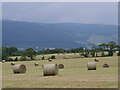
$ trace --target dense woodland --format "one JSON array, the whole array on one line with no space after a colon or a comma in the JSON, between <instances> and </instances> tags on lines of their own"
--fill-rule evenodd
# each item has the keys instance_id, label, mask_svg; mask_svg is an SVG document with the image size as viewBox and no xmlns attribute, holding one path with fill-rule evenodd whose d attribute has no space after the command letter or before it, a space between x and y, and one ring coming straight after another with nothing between
<instances>
[{"instance_id":1,"label":"dense woodland","mask_svg":"<svg viewBox=\"0 0 120 90\"><path fill-rule=\"evenodd\" d=\"M93 45L91 49L81 47L79 48L75 48L67 49L59 48L51 49L47 48L49 49L44 49L37 51L36 52L33 48L29 48L23 51L19 51L18 48L14 47L2 47L2 60L11 61L12 61L14 60L8 57L13 56L22 56L20 60L23 61L27 59L26 57L30 57L31 60L34 60L34 56L39 55L43 55L42 61L43 59L44 61L44 54L49 54L58 53L59 56L59 53L64 53L62 54L69 53L80 53L80 56L89 57L90 54L92 57L97 57L97 53L102 52L102 57L109 56L113 56L113 53L116 51L118 51L117 55L120 56L120 46L115 43L117 42L111 41L107 43L103 43L99 45ZM105 55L105 52L108 52L108 55ZM18 60L16 57L14 61L18 61ZM55 58L54 56L53 58Z\"/></svg>"}]
</instances>

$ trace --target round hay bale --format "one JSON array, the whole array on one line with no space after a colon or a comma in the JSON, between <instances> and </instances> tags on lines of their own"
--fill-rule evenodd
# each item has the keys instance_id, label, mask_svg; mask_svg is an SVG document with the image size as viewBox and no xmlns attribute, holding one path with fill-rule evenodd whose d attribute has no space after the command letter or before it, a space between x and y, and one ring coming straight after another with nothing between
<instances>
[{"instance_id":1,"label":"round hay bale","mask_svg":"<svg viewBox=\"0 0 120 90\"><path fill-rule=\"evenodd\" d=\"M95 62L99 62L99 59L97 58L95 58Z\"/></svg>"},{"instance_id":2,"label":"round hay bale","mask_svg":"<svg viewBox=\"0 0 120 90\"><path fill-rule=\"evenodd\" d=\"M52 59L49 59L50 62L52 62Z\"/></svg>"},{"instance_id":3,"label":"round hay bale","mask_svg":"<svg viewBox=\"0 0 120 90\"><path fill-rule=\"evenodd\" d=\"M6 61L7 60L2 60L2 63L5 63Z\"/></svg>"},{"instance_id":4,"label":"round hay bale","mask_svg":"<svg viewBox=\"0 0 120 90\"><path fill-rule=\"evenodd\" d=\"M26 66L22 64L16 64L18 65L14 65L13 70L14 73L25 73L26 71Z\"/></svg>"},{"instance_id":5,"label":"round hay bale","mask_svg":"<svg viewBox=\"0 0 120 90\"><path fill-rule=\"evenodd\" d=\"M64 69L64 65L62 64L60 64L58 65L59 69Z\"/></svg>"},{"instance_id":6,"label":"round hay bale","mask_svg":"<svg viewBox=\"0 0 120 90\"><path fill-rule=\"evenodd\" d=\"M105 63L104 65L103 63L103 68L109 68L109 65Z\"/></svg>"},{"instance_id":7,"label":"round hay bale","mask_svg":"<svg viewBox=\"0 0 120 90\"><path fill-rule=\"evenodd\" d=\"M62 58L64 59L69 59L69 57L67 56L65 57Z\"/></svg>"},{"instance_id":8,"label":"round hay bale","mask_svg":"<svg viewBox=\"0 0 120 90\"><path fill-rule=\"evenodd\" d=\"M66 55L65 59L69 59L68 55L67 57Z\"/></svg>"},{"instance_id":9,"label":"round hay bale","mask_svg":"<svg viewBox=\"0 0 120 90\"><path fill-rule=\"evenodd\" d=\"M66 55L66 59L69 59L68 55L67 57Z\"/></svg>"},{"instance_id":10,"label":"round hay bale","mask_svg":"<svg viewBox=\"0 0 120 90\"><path fill-rule=\"evenodd\" d=\"M15 65L15 62L12 62L11 65Z\"/></svg>"},{"instance_id":11,"label":"round hay bale","mask_svg":"<svg viewBox=\"0 0 120 90\"><path fill-rule=\"evenodd\" d=\"M88 70L96 70L96 62L88 62L87 66Z\"/></svg>"},{"instance_id":12,"label":"round hay bale","mask_svg":"<svg viewBox=\"0 0 120 90\"><path fill-rule=\"evenodd\" d=\"M39 66L39 63L36 63L33 65L38 66Z\"/></svg>"},{"instance_id":13,"label":"round hay bale","mask_svg":"<svg viewBox=\"0 0 120 90\"><path fill-rule=\"evenodd\" d=\"M82 58L84 58L83 54L81 57Z\"/></svg>"},{"instance_id":14,"label":"round hay bale","mask_svg":"<svg viewBox=\"0 0 120 90\"><path fill-rule=\"evenodd\" d=\"M43 75L46 76L58 75L58 68L57 64L44 64L43 67Z\"/></svg>"}]
</instances>

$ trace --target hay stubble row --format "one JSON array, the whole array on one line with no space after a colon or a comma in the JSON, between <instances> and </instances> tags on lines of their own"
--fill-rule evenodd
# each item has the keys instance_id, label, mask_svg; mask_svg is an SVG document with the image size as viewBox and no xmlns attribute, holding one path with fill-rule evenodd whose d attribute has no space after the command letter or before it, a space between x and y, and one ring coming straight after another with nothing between
<instances>
[{"instance_id":1,"label":"hay stubble row","mask_svg":"<svg viewBox=\"0 0 120 90\"><path fill-rule=\"evenodd\" d=\"M37 62L36 61L25 61L15 62L15 64L22 64L26 65L27 69L27 71L25 74L19 75L15 75L11 72L13 66L11 66L10 62L3 63L3 88L8 87L14 87L23 88L23 82L27 84L25 85L24 86L26 88L45 88L49 87L54 88L62 88L65 86L69 88L85 88L83 87L92 88L99 88L97 87L106 88L111 88L117 87L117 61L117 57L101 57L99 62L95 63L97 64L97 70L88 71L86 67L87 62L94 62L94 58L89 58L77 59L79 58L74 59L70 59L66 60L58 59L51 61L53 62L48 62L47 60L43 60L37 61L38 64L39 62L39 66L37 67L33 65ZM61 64L65 65L65 69L61 70L60 68L59 73L59 75L52 77L43 77L42 65L45 64L49 64L54 63L58 64L63 63ZM110 67L109 69L104 69L102 65L105 63L107 63L111 66ZM93 84L96 83L98 84Z\"/></svg>"},{"instance_id":2,"label":"hay stubble row","mask_svg":"<svg viewBox=\"0 0 120 90\"><path fill-rule=\"evenodd\" d=\"M64 65L62 64L56 65L58 64L43 64L42 67L43 71L43 75L46 76L54 75L58 75L58 69L63 69L64 67ZM14 65L13 72L16 73L25 73L26 72L26 68L25 65L21 65L19 64L15 65L14 61L13 63L10 64L13 65ZM99 60L98 58L96 59L95 57L95 62L88 62L87 65L87 69L90 70L96 70L97 66L96 68L96 62L100 61ZM109 65L107 64L103 64L103 69L105 67L109 67ZM36 63L33 65L38 66L39 66L39 63ZM49 60L51 63L52 60L53 59ZM23 72L22 70L23 68Z\"/></svg>"}]
</instances>

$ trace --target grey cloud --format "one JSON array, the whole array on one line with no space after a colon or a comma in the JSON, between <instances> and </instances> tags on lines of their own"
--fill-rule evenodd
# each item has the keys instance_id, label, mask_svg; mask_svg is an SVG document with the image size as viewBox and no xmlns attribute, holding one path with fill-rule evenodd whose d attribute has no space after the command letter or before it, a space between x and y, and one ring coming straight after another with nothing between
<instances>
[{"instance_id":1,"label":"grey cloud","mask_svg":"<svg viewBox=\"0 0 120 90\"><path fill-rule=\"evenodd\" d=\"M100 3L88 3L90 2L84 3L80 3L82 2L76 3L42 3L43 2L35 3L27 3L23 2L25 3L3 3L3 19L15 20L20 21L34 22L49 23L60 23L64 22L79 23L93 23L108 24L112 24L116 25L117 23L118 15L117 11L118 7L117 8L117 3L112 3L114 2L108 3L104 3L106 2Z\"/></svg>"}]
</instances>

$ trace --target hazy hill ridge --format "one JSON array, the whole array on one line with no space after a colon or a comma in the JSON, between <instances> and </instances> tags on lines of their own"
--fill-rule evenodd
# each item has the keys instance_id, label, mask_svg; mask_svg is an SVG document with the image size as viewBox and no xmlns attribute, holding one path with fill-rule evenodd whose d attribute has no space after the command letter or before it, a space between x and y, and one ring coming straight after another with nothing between
<instances>
[{"instance_id":1,"label":"hazy hill ridge","mask_svg":"<svg viewBox=\"0 0 120 90\"><path fill-rule=\"evenodd\" d=\"M41 23L31 23L25 22L13 21L3 20L2 22L2 26L3 46L13 46L26 48L30 47L35 48L35 47L44 48L74 48L86 45L83 43L87 43L87 45L90 45L90 43L98 43L107 42L111 40L117 41L118 33L118 27L114 25L107 25L93 24L89 24L71 23L53 23L49 24Z\"/></svg>"}]
</instances>

